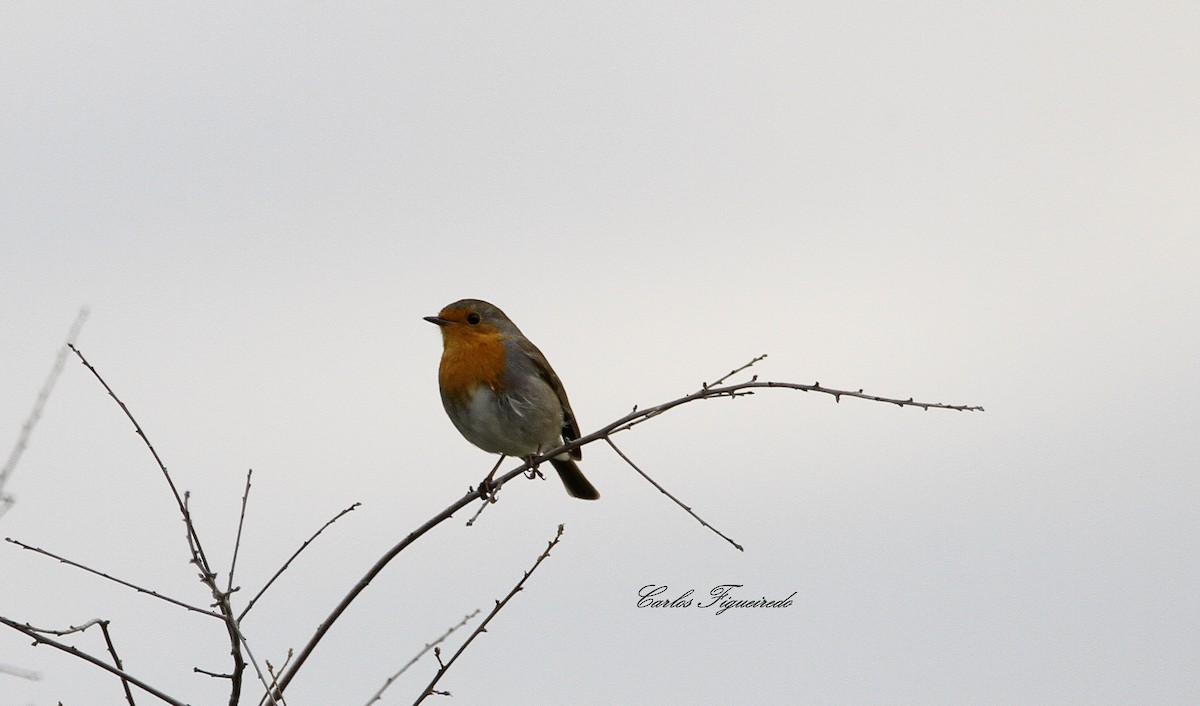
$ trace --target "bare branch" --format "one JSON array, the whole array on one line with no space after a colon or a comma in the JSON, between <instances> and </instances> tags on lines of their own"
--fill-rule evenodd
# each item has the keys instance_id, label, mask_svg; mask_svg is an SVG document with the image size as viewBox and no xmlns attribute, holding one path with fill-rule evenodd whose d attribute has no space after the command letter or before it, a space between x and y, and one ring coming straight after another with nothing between
<instances>
[{"instance_id":1,"label":"bare branch","mask_svg":"<svg viewBox=\"0 0 1200 706\"><path fill-rule=\"evenodd\" d=\"M919 407L926 410L933 408L957 411L984 411L983 407L975 406L919 402L912 399L902 400L865 394L862 390L852 391L823 387L818 382L811 385L774 381L759 381L755 378L749 381L723 386L704 387L688 395L657 405L645 408L636 407L628 414L591 433L565 443L532 459L532 464L539 464L553 457L633 427L674 408L697 400L740 396L753 389L789 389L819 392L831 395L838 401L843 396L893 404L902 407L908 406ZM506 474L496 481L496 486L528 468L527 464Z\"/></svg>"},{"instance_id":2,"label":"bare branch","mask_svg":"<svg viewBox=\"0 0 1200 706\"><path fill-rule=\"evenodd\" d=\"M194 563L200 568L203 574L212 574L211 568L186 506L184 497L180 494L167 468L143 429L124 402L119 398L99 373L72 343L67 346L75 353L84 366L88 368L133 425L136 432L152 455L170 489L187 529L189 548L192 554Z\"/></svg>"},{"instance_id":3,"label":"bare branch","mask_svg":"<svg viewBox=\"0 0 1200 706\"><path fill-rule=\"evenodd\" d=\"M498 613L518 592L522 590L525 583L542 562L549 556L550 552L560 540L565 526L559 523L556 535L549 543L547 547L504 599L497 601L495 606L492 610L452 656L447 662L443 663L438 671L414 704L416 706L433 693L445 694L447 692L436 692L434 688L441 678L477 636L486 631L487 626Z\"/></svg>"},{"instance_id":4,"label":"bare branch","mask_svg":"<svg viewBox=\"0 0 1200 706\"><path fill-rule=\"evenodd\" d=\"M775 388L819 392L833 396L837 403L843 396L893 404L900 407L910 406L928 409L943 409L955 411L985 411L982 406L955 405L940 403L918 402L911 398L904 400L867 394L860 390L854 391L823 387L817 381L812 385L777 381L760 381L756 378L749 381L722 386L703 387L692 394L655 406L636 410L592 434L575 440L544 455L557 454L614 433L626 430L675 407L700 399L743 396L750 390Z\"/></svg>"},{"instance_id":5,"label":"bare branch","mask_svg":"<svg viewBox=\"0 0 1200 706\"><path fill-rule=\"evenodd\" d=\"M231 684L229 706L237 706L241 693L243 676L246 664L242 651L242 647L245 639L241 632L230 602L230 593L221 591L217 584L217 575L211 568L201 550L189 507L190 493L185 491L182 510L185 522L187 539L192 556L192 563L200 570L199 579L209 590L226 629L233 661L233 668L229 676Z\"/></svg>"},{"instance_id":6,"label":"bare branch","mask_svg":"<svg viewBox=\"0 0 1200 706\"><path fill-rule=\"evenodd\" d=\"M740 551L745 551L742 546L718 530L696 514L691 507L687 506L648 475L625 454L621 451L609 437L603 438L622 459L663 494L669 498L697 520L703 526L708 528Z\"/></svg>"},{"instance_id":7,"label":"bare branch","mask_svg":"<svg viewBox=\"0 0 1200 706\"><path fill-rule=\"evenodd\" d=\"M118 578L63 557L46 550L26 544L13 538L5 538L6 541L22 548L54 559L60 562L96 575L139 592L203 615L214 618L223 619L219 614L161 594L157 592Z\"/></svg>"},{"instance_id":8,"label":"bare branch","mask_svg":"<svg viewBox=\"0 0 1200 706\"><path fill-rule=\"evenodd\" d=\"M726 380L740 372L749 368L766 358L768 354L763 354L752 359L747 363L730 371L722 377L711 383L703 383L701 388L708 389L706 388L717 386L725 382Z\"/></svg>"},{"instance_id":9,"label":"bare branch","mask_svg":"<svg viewBox=\"0 0 1200 706\"><path fill-rule=\"evenodd\" d=\"M248 655L265 688L270 688L250 653L246 639L240 628L239 619L235 616L230 600L232 589L232 575L228 590L222 591L217 584L217 575L207 557L195 527L188 505L189 493L185 492L181 495L164 463L142 428L127 406L116 394L95 368L74 345L68 344L70 348L101 384L127 417L153 457L169 487L185 524L187 541L193 564L198 568L200 580L208 587L214 599L214 605L227 630L233 662L233 668L229 676L231 683L230 706L236 706L239 702L242 685L242 678L246 663L243 651ZM240 525L239 521L239 545L240 541Z\"/></svg>"},{"instance_id":10,"label":"bare branch","mask_svg":"<svg viewBox=\"0 0 1200 706\"><path fill-rule=\"evenodd\" d=\"M489 499L479 504L474 514L469 518L465 524L468 527L472 527L481 515L484 510L490 505L495 503L497 500L498 487L491 492ZM469 489L472 491L475 489Z\"/></svg>"},{"instance_id":11,"label":"bare branch","mask_svg":"<svg viewBox=\"0 0 1200 706\"><path fill-rule=\"evenodd\" d=\"M236 633L236 637L240 640L242 648L245 651L246 659L254 668L257 676L260 682L269 694L275 682L275 674L271 674L271 682L268 684L266 677L257 662L246 638L240 629L240 624L235 624L234 629ZM277 699L271 698L268 703L279 706L285 706L284 698L280 697ZM240 698L240 691L231 694L231 706L235 706ZM289 648L288 657L290 659L292 652ZM229 620L234 621L231 615ZM228 610L232 611L231 606Z\"/></svg>"},{"instance_id":12,"label":"bare branch","mask_svg":"<svg viewBox=\"0 0 1200 706\"><path fill-rule=\"evenodd\" d=\"M152 455L172 493L182 516L186 517L183 498L177 489L165 465L140 425L127 406L116 394L95 368L83 355L81 351L72 344L67 345L75 353L84 366L88 368L133 425L136 433L142 440Z\"/></svg>"},{"instance_id":13,"label":"bare branch","mask_svg":"<svg viewBox=\"0 0 1200 706\"><path fill-rule=\"evenodd\" d=\"M31 630L44 634L62 637L76 633L80 633L84 632L92 626L100 624L105 621L99 618L94 618L79 625L71 625L63 629L39 628L28 623L23 624Z\"/></svg>"},{"instance_id":14,"label":"bare branch","mask_svg":"<svg viewBox=\"0 0 1200 706\"><path fill-rule=\"evenodd\" d=\"M102 660L73 646L67 645L52 639L30 627L4 617L0 615L0 623L5 625L32 638L36 644L45 644L89 662L165 702L174 706L188 706L183 702L171 697L121 669L108 664Z\"/></svg>"},{"instance_id":15,"label":"bare branch","mask_svg":"<svg viewBox=\"0 0 1200 706\"><path fill-rule=\"evenodd\" d=\"M228 574L228 579L226 592L232 594L235 569L240 546L251 483L252 469L248 469L246 480L244 493L242 499L238 525L232 557Z\"/></svg>"},{"instance_id":16,"label":"bare branch","mask_svg":"<svg viewBox=\"0 0 1200 706\"><path fill-rule=\"evenodd\" d=\"M239 623L266 591L302 552L306 548L328 527L345 515L361 506L361 503L357 502L343 510L327 522L319 529L294 552L249 602L237 617Z\"/></svg>"},{"instance_id":17,"label":"bare branch","mask_svg":"<svg viewBox=\"0 0 1200 706\"><path fill-rule=\"evenodd\" d=\"M98 625L102 632L107 647L115 665L118 670L125 669L117 653L109 631L109 625L110 621L98 618L94 618L82 624L69 626L63 629L38 628L27 623L23 625L31 631L44 635L52 635L60 637L83 632L93 626ZM129 683L123 676L121 680L129 705L135 706L132 695L129 689Z\"/></svg>"},{"instance_id":18,"label":"bare branch","mask_svg":"<svg viewBox=\"0 0 1200 706\"><path fill-rule=\"evenodd\" d=\"M109 620L104 620L99 623L105 642L116 668L123 671L124 667L113 643L109 629ZM121 682L129 706L136 706L135 701L130 688L130 683L126 678L122 677Z\"/></svg>"},{"instance_id":19,"label":"bare branch","mask_svg":"<svg viewBox=\"0 0 1200 706\"><path fill-rule=\"evenodd\" d=\"M450 628L433 642L427 644L398 671L389 677L381 687L364 706L370 706L381 699L384 693L391 685L397 679L432 649L436 647L454 632L464 626L481 611L477 609L471 613L467 615L458 623Z\"/></svg>"},{"instance_id":20,"label":"bare branch","mask_svg":"<svg viewBox=\"0 0 1200 706\"><path fill-rule=\"evenodd\" d=\"M271 683L268 689L268 695L278 685L278 676L287 666L290 662L294 654L293 650L289 647L284 663L281 665L279 670L275 669L269 660L265 661L268 672L271 677ZM284 704L282 697L279 698L277 703ZM272 704L276 702L272 696Z\"/></svg>"},{"instance_id":21,"label":"bare branch","mask_svg":"<svg viewBox=\"0 0 1200 706\"><path fill-rule=\"evenodd\" d=\"M832 395L839 401L841 396L856 397L872 401L886 402L902 406L918 406L924 409L935 408L963 411L983 411L983 407L918 402L865 395L861 390L854 392L822 387L817 383L810 385L780 382L760 381L756 377L746 382L721 386L702 386L700 390L668 402L646 408L634 407L631 412L599 429L525 461L493 481L488 488L473 489L411 533L382 556L350 590L322 623L298 655L291 668L283 674L274 692L277 697L282 693L337 619L392 559L431 529L452 516L456 512L477 499L487 500L488 493L494 494L505 484L528 470L561 454L633 427L678 406L702 399L737 396L759 388L777 388L819 392ZM722 381L762 359L761 356L721 377Z\"/></svg>"}]
</instances>

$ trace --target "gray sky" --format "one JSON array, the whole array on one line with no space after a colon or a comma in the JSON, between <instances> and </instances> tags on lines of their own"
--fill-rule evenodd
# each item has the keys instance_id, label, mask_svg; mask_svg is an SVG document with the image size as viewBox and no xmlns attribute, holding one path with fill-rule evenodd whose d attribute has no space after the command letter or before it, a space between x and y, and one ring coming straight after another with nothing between
<instances>
[{"instance_id":1,"label":"gray sky","mask_svg":"<svg viewBox=\"0 0 1200 706\"><path fill-rule=\"evenodd\" d=\"M678 3L530 4L338 4L1 4L0 22L0 449L14 442L78 307L92 308L79 345L138 416L191 502L211 554L227 565L247 467L255 474L237 576L243 602L311 532L344 507L361 500L290 568L243 625L257 657L279 666L380 554L483 477L493 460L460 438L442 412L435 383L440 337L421 317L468 295L501 305L553 362L587 431L640 406L672 399L765 351L760 378L812 382L919 400L985 405L984 415L915 410L784 390L681 408L616 439L647 471L747 549L739 554L673 506L600 445L585 449L583 468L605 497L596 504L571 500L555 482L512 484L475 529L458 516L397 559L334 627L289 691L291 706L361 704L417 650L467 613L502 597L564 522L564 541L441 684L458 703L1192 704L1200 693L1200 377L1200 80L1200 11L1189 3ZM165 484L128 423L83 367L70 361L7 491L17 498L0 532L192 602L204 603ZM222 626L4 543L0 548L0 614L51 628L107 617L128 670L193 704L223 703L226 684L191 672L229 668ZM96 668L0 631L0 663L40 672L37 683L0 674L5 704L122 704L120 685ZM730 611L637 609L637 590L648 583L701 594L720 583L744 584L744 598L797 596L789 609ZM435 669L425 660L394 685L384 703L410 703ZM102 653L99 634L85 634L76 644Z\"/></svg>"}]
</instances>

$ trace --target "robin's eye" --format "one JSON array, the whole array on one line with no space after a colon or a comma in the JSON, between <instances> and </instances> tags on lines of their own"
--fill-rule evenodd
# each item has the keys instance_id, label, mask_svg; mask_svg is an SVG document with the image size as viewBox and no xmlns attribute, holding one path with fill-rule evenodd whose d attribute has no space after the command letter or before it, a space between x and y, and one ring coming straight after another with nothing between
<instances>
[{"instance_id":1,"label":"robin's eye","mask_svg":"<svg viewBox=\"0 0 1200 706\"><path fill-rule=\"evenodd\" d=\"M480 314L473 312L467 315L467 322L472 325L476 325L480 323L481 319Z\"/></svg>"}]
</instances>

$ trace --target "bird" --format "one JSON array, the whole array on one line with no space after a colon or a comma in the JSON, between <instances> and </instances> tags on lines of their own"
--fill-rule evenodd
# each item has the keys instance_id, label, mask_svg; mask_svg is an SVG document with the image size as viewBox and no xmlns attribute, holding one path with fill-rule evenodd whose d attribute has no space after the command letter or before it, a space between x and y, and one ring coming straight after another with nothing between
<instances>
[{"instance_id":1,"label":"bird","mask_svg":"<svg viewBox=\"0 0 1200 706\"><path fill-rule=\"evenodd\" d=\"M438 374L440 396L447 415L464 438L478 448L502 456L483 484L485 489L505 455L528 459L579 437L579 427L562 383L544 355L497 306L478 299L463 299L445 306L436 316L423 317L440 328L443 345ZM549 459L570 496L593 501L601 496L575 463L583 456L577 447Z\"/></svg>"}]
</instances>

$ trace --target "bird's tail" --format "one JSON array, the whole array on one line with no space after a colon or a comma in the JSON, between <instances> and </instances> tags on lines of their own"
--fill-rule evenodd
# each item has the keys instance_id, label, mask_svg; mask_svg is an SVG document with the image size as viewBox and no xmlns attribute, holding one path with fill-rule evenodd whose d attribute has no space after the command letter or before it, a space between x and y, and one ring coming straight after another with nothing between
<instances>
[{"instance_id":1,"label":"bird's tail","mask_svg":"<svg viewBox=\"0 0 1200 706\"><path fill-rule=\"evenodd\" d=\"M573 497L588 500L594 500L599 499L600 495L596 488L590 483L573 460L556 458L549 460L560 477L568 493Z\"/></svg>"}]
</instances>

